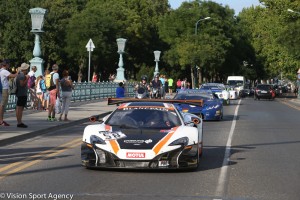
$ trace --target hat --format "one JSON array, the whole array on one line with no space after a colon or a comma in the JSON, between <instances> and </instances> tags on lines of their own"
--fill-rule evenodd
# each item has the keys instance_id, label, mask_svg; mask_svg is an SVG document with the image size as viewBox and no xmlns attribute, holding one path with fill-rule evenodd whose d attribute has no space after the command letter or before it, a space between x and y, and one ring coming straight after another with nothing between
<instances>
[{"instance_id":1,"label":"hat","mask_svg":"<svg viewBox=\"0 0 300 200\"><path fill-rule=\"evenodd\" d=\"M58 70L58 66L59 65L55 64L52 66L52 70Z\"/></svg>"},{"instance_id":2,"label":"hat","mask_svg":"<svg viewBox=\"0 0 300 200\"><path fill-rule=\"evenodd\" d=\"M27 70L29 68L29 64L25 63L22 63L20 68L18 69L21 70Z\"/></svg>"}]
</instances>

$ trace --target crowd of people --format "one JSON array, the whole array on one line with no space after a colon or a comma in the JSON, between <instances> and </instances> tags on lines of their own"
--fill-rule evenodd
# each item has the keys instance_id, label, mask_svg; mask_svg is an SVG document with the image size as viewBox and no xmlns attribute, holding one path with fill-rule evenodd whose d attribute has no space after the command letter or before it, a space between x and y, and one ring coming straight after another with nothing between
<instances>
[{"instance_id":1,"label":"crowd of people","mask_svg":"<svg viewBox=\"0 0 300 200\"><path fill-rule=\"evenodd\" d=\"M24 128L29 127L22 122L23 111L26 106L27 108L27 95L30 94L30 108L40 110L44 110L48 112L48 121L68 121L68 115L72 94L72 90L74 87L72 80L69 74L68 70L63 70L61 79L58 73L59 67L56 63L52 67L52 71L46 70L44 74L36 77L37 66L30 67L28 63L23 63L17 68L16 73L11 73L9 69L9 63L5 61L0 61L0 126L11 126L4 119L4 112L8 102L8 98L14 82L16 89L15 95L17 100L16 103L16 113L17 127ZM60 114L58 120L55 116L55 113Z\"/></svg>"},{"instance_id":2,"label":"crowd of people","mask_svg":"<svg viewBox=\"0 0 300 200\"><path fill-rule=\"evenodd\" d=\"M147 76L143 75L141 78L141 80L135 87L135 91L138 91L139 88L143 88L147 93L146 97L157 98L163 98L163 100L168 92L169 95L173 95L173 84L174 82L172 78L165 75L162 75L156 74L152 80L148 83L148 79Z\"/></svg>"}]
</instances>

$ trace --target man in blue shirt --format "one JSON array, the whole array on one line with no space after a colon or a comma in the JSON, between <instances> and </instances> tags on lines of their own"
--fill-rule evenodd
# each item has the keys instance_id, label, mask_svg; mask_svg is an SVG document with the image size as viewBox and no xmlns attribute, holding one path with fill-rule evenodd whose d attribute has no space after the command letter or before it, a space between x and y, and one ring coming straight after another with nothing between
<instances>
[{"instance_id":1,"label":"man in blue shirt","mask_svg":"<svg viewBox=\"0 0 300 200\"><path fill-rule=\"evenodd\" d=\"M125 96L125 90L123 84L124 86L123 82L120 82L119 85L119 87L117 87L116 92L116 98L124 98Z\"/></svg>"}]
</instances>

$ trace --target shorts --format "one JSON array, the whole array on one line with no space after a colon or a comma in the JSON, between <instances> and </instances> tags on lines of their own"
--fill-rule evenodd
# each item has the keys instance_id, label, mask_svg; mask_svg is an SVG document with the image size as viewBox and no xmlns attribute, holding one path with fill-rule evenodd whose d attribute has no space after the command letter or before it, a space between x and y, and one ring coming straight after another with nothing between
<instances>
[{"instance_id":1,"label":"shorts","mask_svg":"<svg viewBox=\"0 0 300 200\"><path fill-rule=\"evenodd\" d=\"M57 91L58 90L54 89L50 91L49 92L50 96L49 101L49 105L55 105L56 103L57 95Z\"/></svg>"},{"instance_id":2,"label":"shorts","mask_svg":"<svg viewBox=\"0 0 300 200\"><path fill-rule=\"evenodd\" d=\"M6 107L8 103L8 99L9 95L8 93L8 89L2 89L2 98L0 98L0 105L5 108Z\"/></svg>"},{"instance_id":3,"label":"shorts","mask_svg":"<svg viewBox=\"0 0 300 200\"><path fill-rule=\"evenodd\" d=\"M45 100L49 101L47 100L49 100L49 95L50 97L49 91L47 91L43 93L44 99Z\"/></svg>"},{"instance_id":4,"label":"shorts","mask_svg":"<svg viewBox=\"0 0 300 200\"><path fill-rule=\"evenodd\" d=\"M17 97L17 106L25 107L27 102L27 96L21 96Z\"/></svg>"}]
</instances>

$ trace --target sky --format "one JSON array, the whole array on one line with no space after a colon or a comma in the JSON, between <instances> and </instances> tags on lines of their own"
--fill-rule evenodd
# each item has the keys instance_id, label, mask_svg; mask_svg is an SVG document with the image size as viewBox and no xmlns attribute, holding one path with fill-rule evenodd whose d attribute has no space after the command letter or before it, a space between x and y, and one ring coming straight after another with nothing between
<instances>
[{"instance_id":1,"label":"sky","mask_svg":"<svg viewBox=\"0 0 300 200\"><path fill-rule=\"evenodd\" d=\"M223 5L223 6L227 5L231 8L235 10L235 14L237 15L238 13L242 11L243 8L250 7L253 5L255 6L260 5L259 0L210 0L215 2ZM169 3L173 9L177 9L181 4L181 3L185 1L188 2L193 0L169 0Z\"/></svg>"}]
</instances>

